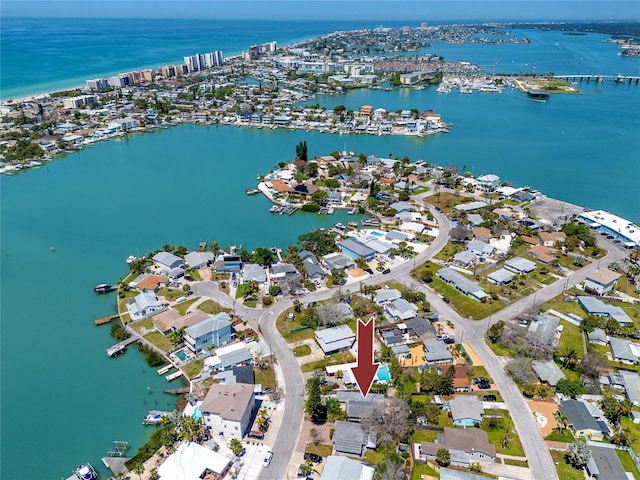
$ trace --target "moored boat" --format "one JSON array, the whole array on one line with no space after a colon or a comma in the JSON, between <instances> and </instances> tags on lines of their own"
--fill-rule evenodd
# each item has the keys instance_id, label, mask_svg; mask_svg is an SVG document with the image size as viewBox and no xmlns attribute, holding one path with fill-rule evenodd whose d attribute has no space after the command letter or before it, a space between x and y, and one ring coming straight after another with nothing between
<instances>
[{"instance_id":1,"label":"moored boat","mask_svg":"<svg viewBox=\"0 0 640 480\"><path fill-rule=\"evenodd\" d=\"M85 463L87 464L82 464L77 467L74 471L74 473L79 480L93 480L97 479L97 474L95 470L90 463Z\"/></svg>"},{"instance_id":2,"label":"moored boat","mask_svg":"<svg viewBox=\"0 0 640 480\"><path fill-rule=\"evenodd\" d=\"M107 284L99 284L94 287L94 292L100 294L107 293L112 291L116 288L114 286Z\"/></svg>"}]
</instances>

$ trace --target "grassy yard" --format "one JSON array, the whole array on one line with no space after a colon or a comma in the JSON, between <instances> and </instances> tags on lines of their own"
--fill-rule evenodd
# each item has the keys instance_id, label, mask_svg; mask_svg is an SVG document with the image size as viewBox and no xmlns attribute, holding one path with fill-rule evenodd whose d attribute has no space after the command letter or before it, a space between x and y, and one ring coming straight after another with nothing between
<instances>
[{"instance_id":1,"label":"grassy yard","mask_svg":"<svg viewBox=\"0 0 640 480\"><path fill-rule=\"evenodd\" d=\"M306 329L293 332L290 331L300 329L303 327L295 317L293 321L288 320L289 313L295 313L293 307L291 307L283 312L276 321L276 327L283 338L289 343L293 343L304 340L314 338L314 331L308 328Z\"/></svg>"},{"instance_id":2,"label":"grassy yard","mask_svg":"<svg viewBox=\"0 0 640 480\"><path fill-rule=\"evenodd\" d=\"M630 417L623 417L621 420L621 426L628 431L631 438L630 446L634 452L640 452L640 428L634 423Z\"/></svg>"},{"instance_id":3,"label":"grassy yard","mask_svg":"<svg viewBox=\"0 0 640 480\"><path fill-rule=\"evenodd\" d=\"M488 436L490 442L496 446L496 452L510 455L519 456L524 456L524 452L520 441L512 421L510 419L509 412L506 410L497 410L497 415L501 416L498 425L495 427L490 427L488 419L484 419L481 425L481 429L487 432ZM501 445L501 440L507 432L509 428L511 440L509 444L503 449Z\"/></svg>"},{"instance_id":4,"label":"grassy yard","mask_svg":"<svg viewBox=\"0 0 640 480\"><path fill-rule=\"evenodd\" d=\"M570 443L574 441L574 438L570 430L571 429L566 428L561 434L559 430L554 429L552 433L543 438L546 440L553 441Z\"/></svg>"},{"instance_id":5,"label":"grassy yard","mask_svg":"<svg viewBox=\"0 0 640 480\"><path fill-rule=\"evenodd\" d=\"M305 356L310 354L311 353L311 349L309 345L304 344L293 348L293 350L294 356L299 357Z\"/></svg>"},{"instance_id":6,"label":"grassy yard","mask_svg":"<svg viewBox=\"0 0 640 480\"><path fill-rule=\"evenodd\" d=\"M446 261L450 260L455 254L459 252L464 251L465 247L463 243L450 243L452 242L446 244L444 248L434 257L439 260Z\"/></svg>"},{"instance_id":7,"label":"grassy yard","mask_svg":"<svg viewBox=\"0 0 640 480\"><path fill-rule=\"evenodd\" d=\"M157 292L157 296L164 296L167 301L174 301L178 298L185 295L185 291L178 289L163 287Z\"/></svg>"},{"instance_id":8,"label":"grassy yard","mask_svg":"<svg viewBox=\"0 0 640 480\"><path fill-rule=\"evenodd\" d=\"M494 353L495 355L500 356L508 356L512 357L515 356L515 352L513 351L509 348L500 344L491 342L491 341L487 339L486 342L489 347Z\"/></svg>"},{"instance_id":9,"label":"grassy yard","mask_svg":"<svg viewBox=\"0 0 640 480\"><path fill-rule=\"evenodd\" d=\"M416 443L425 441L426 442L434 442L437 436L437 434L442 432L434 430L428 430L416 429L413 434L413 442Z\"/></svg>"},{"instance_id":10,"label":"grassy yard","mask_svg":"<svg viewBox=\"0 0 640 480\"><path fill-rule=\"evenodd\" d=\"M529 467L527 462L526 461L516 460L506 458L505 460L504 458L504 463L508 465L518 466L527 468Z\"/></svg>"},{"instance_id":11,"label":"grassy yard","mask_svg":"<svg viewBox=\"0 0 640 480\"><path fill-rule=\"evenodd\" d=\"M560 324L564 327L560 338L558 351L560 355L564 355L573 349L577 352L580 358L583 356L583 349L582 332L578 327L564 320L560 320Z\"/></svg>"},{"instance_id":12,"label":"grassy yard","mask_svg":"<svg viewBox=\"0 0 640 480\"><path fill-rule=\"evenodd\" d=\"M376 465L384 460L386 456L385 453L381 452L371 451L366 451L364 454L363 459L365 463Z\"/></svg>"},{"instance_id":13,"label":"grassy yard","mask_svg":"<svg viewBox=\"0 0 640 480\"><path fill-rule=\"evenodd\" d=\"M230 309L224 307L210 299L201 303L197 308L208 314L213 315L222 312L230 312Z\"/></svg>"},{"instance_id":14,"label":"grassy yard","mask_svg":"<svg viewBox=\"0 0 640 480\"><path fill-rule=\"evenodd\" d=\"M145 335L144 334L144 338L159 348L167 352L171 350L174 345L167 337L155 330Z\"/></svg>"},{"instance_id":15,"label":"grassy yard","mask_svg":"<svg viewBox=\"0 0 640 480\"><path fill-rule=\"evenodd\" d=\"M262 385L263 389L271 388L275 388L275 374L272 365L268 365L265 369L261 369L255 366L254 369L255 383Z\"/></svg>"},{"instance_id":16,"label":"grassy yard","mask_svg":"<svg viewBox=\"0 0 640 480\"><path fill-rule=\"evenodd\" d=\"M582 470L578 470L567 464L564 458L564 452L555 450L550 450L551 455L553 460L556 465L557 474L560 479L565 480L584 480L584 475Z\"/></svg>"},{"instance_id":17,"label":"grassy yard","mask_svg":"<svg viewBox=\"0 0 640 480\"><path fill-rule=\"evenodd\" d=\"M320 444L316 445L312 442L306 445L305 452L308 453L313 453L321 456L324 458L330 456L333 450L333 445Z\"/></svg>"},{"instance_id":18,"label":"grassy yard","mask_svg":"<svg viewBox=\"0 0 640 480\"><path fill-rule=\"evenodd\" d=\"M309 363L302 366L302 371L306 373L316 371L314 370L323 369L327 366L332 365L355 362L355 359L351 353L347 351L339 352L328 356L318 361Z\"/></svg>"},{"instance_id":19,"label":"grassy yard","mask_svg":"<svg viewBox=\"0 0 640 480\"><path fill-rule=\"evenodd\" d=\"M186 272L188 276L190 276L195 281L202 281L202 278L198 270L192 269L191 269Z\"/></svg>"},{"instance_id":20,"label":"grassy yard","mask_svg":"<svg viewBox=\"0 0 640 480\"><path fill-rule=\"evenodd\" d=\"M553 309L561 313L566 314L572 313L578 315L583 318L586 318L586 313L580 306L578 302L566 302L563 300L564 296L560 295L555 297L551 300L542 305L542 310L547 311L545 310Z\"/></svg>"},{"instance_id":21,"label":"grassy yard","mask_svg":"<svg viewBox=\"0 0 640 480\"><path fill-rule=\"evenodd\" d=\"M197 298L192 299L176 305L175 304L173 308L177 311L182 315L184 316L191 305L196 302Z\"/></svg>"},{"instance_id":22,"label":"grassy yard","mask_svg":"<svg viewBox=\"0 0 640 480\"><path fill-rule=\"evenodd\" d=\"M415 463L412 472L411 476L411 480L421 480L423 475L431 476L435 478L439 478L439 472L429 465L425 463Z\"/></svg>"},{"instance_id":23,"label":"grassy yard","mask_svg":"<svg viewBox=\"0 0 640 480\"><path fill-rule=\"evenodd\" d=\"M488 378L492 381L485 367L481 366L474 366L474 372L473 377L483 377Z\"/></svg>"},{"instance_id":24,"label":"grassy yard","mask_svg":"<svg viewBox=\"0 0 640 480\"><path fill-rule=\"evenodd\" d=\"M633 473L635 479L640 479L640 472L633 461L629 452L622 450L615 450L623 466L625 471Z\"/></svg>"},{"instance_id":25,"label":"grassy yard","mask_svg":"<svg viewBox=\"0 0 640 480\"><path fill-rule=\"evenodd\" d=\"M433 195L428 196L423 198L423 202L424 201L430 204L439 208L446 215L450 217L452 212L454 212L454 206L460 204L468 202L474 200L468 197L463 197L457 196L452 193L442 193L438 192Z\"/></svg>"},{"instance_id":26,"label":"grassy yard","mask_svg":"<svg viewBox=\"0 0 640 480\"><path fill-rule=\"evenodd\" d=\"M143 319L132 324L131 326L136 332L141 333L146 329L146 330L150 329L154 329L152 318L153 317L150 317Z\"/></svg>"},{"instance_id":27,"label":"grassy yard","mask_svg":"<svg viewBox=\"0 0 640 480\"><path fill-rule=\"evenodd\" d=\"M202 371L204 364L204 359L200 359L194 361L189 364L182 367L181 369L188 378L191 379L197 376Z\"/></svg>"}]
</instances>

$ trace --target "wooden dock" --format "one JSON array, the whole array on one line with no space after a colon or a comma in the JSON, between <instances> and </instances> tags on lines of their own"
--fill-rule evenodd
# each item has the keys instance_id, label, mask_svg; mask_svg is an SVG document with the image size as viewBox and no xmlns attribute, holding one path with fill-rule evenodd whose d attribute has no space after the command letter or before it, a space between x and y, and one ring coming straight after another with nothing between
<instances>
[{"instance_id":1,"label":"wooden dock","mask_svg":"<svg viewBox=\"0 0 640 480\"><path fill-rule=\"evenodd\" d=\"M109 323L114 320L119 319L119 315L115 314L116 315L110 315L105 317L99 318L94 320L95 325L102 325L108 323Z\"/></svg>"},{"instance_id":2,"label":"wooden dock","mask_svg":"<svg viewBox=\"0 0 640 480\"><path fill-rule=\"evenodd\" d=\"M133 335L125 340L107 349L106 350L107 355L110 357L116 356L124 352L127 346L139 340L139 338L137 335Z\"/></svg>"},{"instance_id":3,"label":"wooden dock","mask_svg":"<svg viewBox=\"0 0 640 480\"><path fill-rule=\"evenodd\" d=\"M178 395L188 393L190 392L190 388L191 387L187 386L186 387L182 387L173 389L166 389L162 391L166 393L174 395Z\"/></svg>"}]
</instances>

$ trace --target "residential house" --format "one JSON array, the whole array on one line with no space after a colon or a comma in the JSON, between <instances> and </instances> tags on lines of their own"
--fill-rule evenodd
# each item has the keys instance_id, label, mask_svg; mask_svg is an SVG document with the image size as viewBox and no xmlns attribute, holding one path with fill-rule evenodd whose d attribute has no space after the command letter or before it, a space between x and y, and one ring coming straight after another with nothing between
<instances>
[{"instance_id":1,"label":"residential house","mask_svg":"<svg viewBox=\"0 0 640 480\"><path fill-rule=\"evenodd\" d=\"M628 480L629 478L617 454L615 449L591 445L591 456L586 466L586 472L591 478L603 480Z\"/></svg>"},{"instance_id":2,"label":"residential house","mask_svg":"<svg viewBox=\"0 0 640 480\"><path fill-rule=\"evenodd\" d=\"M369 392L366 397L363 398L359 391L340 390L336 392L336 397L338 401L345 404L345 408L349 421L359 421L366 418L370 418L375 410L380 410L384 411L384 395L380 394L376 394Z\"/></svg>"},{"instance_id":3,"label":"residential house","mask_svg":"<svg viewBox=\"0 0 640 480\"><path fill-rule=\"evenodd\" d=\"M425 352L424 359L427 364L445 364L453 362L453 357L447 346L444 342L436 340L427 340L423 341Z\"/></svg>"},{"instance_id":4,"label":"residential house","mask_svg":"<svg viewBox=\"0 0 640 480\"><path fill-rule=\"evenodd\" d=\"M359 258L363 258L366 262L374 259L376 251L363 243L359 241L352 238L347 238L336 243L341 249L342 253L354 259Z\"/></svg>"},{"instance_id":5,"label":"residential house","mask_svg":"<svg viewBox=\"0 0 640 480\"><path fill-rule=\"evenodd\" d=\"M568 424L570 428L576 436L590 439L596 441L600 441L604 439L602 429L597 425L596 421L589 412L585 404L577 400L569 399L560 402L559 411L568 417Z\"/></svg>"},{"instance_id":6,"label":"residential house","mask_svg":"<svg viewBox=\"0 0 640 480\"><path fill-rule=\"evenodd\" d=\"M356 337L354 333L348 325L340 325L338 326L316 331L315 336L318 343L321 348L326 355L340 351L350 349L354 344Z\"/></svg>"},{"instance_id":7,"label":"residential house","mask_svg":"<svg viewBox=\"0 0 640 480\"><path fill-rule=\"evenodd\" d=\"M214 263L214 270L218 273L236 273L240 272L242 267L243 263L239 255L232 253L220 252L216 257Z\"/></svg>"},{"instance_id":8,"label":"residential house","mask_svg":"<svg viewBox=\"0 0 640 480\"><path fill-rule=\"evenodd\" d=\"M507 284L511 282L515 278L515 274L503 268L501 268L493 272L487 276L487 280L488 280L498 286Z\"/></svg>"},{"instance_id":9,"label":"residential house","mask_svg":"<svg viewBox=\"0 0 640 480\"><path fill-rule=\"evenodd\" d=\"M271 273L270 277L272 281L277 282L286 277L295 275L299 273L294 265L289 263L279 263L271 265Z\"/></svg>"},{"instance_id":10,"label":"residential house","mask_svg":"<svg viewBox=\"0 0 640 480\"><path fill-rule=\"evenodd\" d=\"M636 406L640 406L640 377L637 372L632 372L624 370L620 370L619 373L622 378L622 380L625 390L625 394L630 402Z\"/></svg>"},{"instance_id":11,"label":"residential house","mask_svg":"<svg viewBox=\"0 0 640 480\"><path fill-rule=\"evenodd\" d=\"M334 426L334 433L332 439L334 446L334 450L336 454L348 455L361 457L366 449L375 450L376 446L376 433L360 423L337 420Z\"/></svg>"},{"instance_id":12,"label":"residential house","mask_svg":"<svg viewBox=\"0 0 640 480\"><path fill-rule=\"evenodd\" d=\"M437 332L436 330L430 322L424 318L419 316L414 318L407 320L403 323L407 326L407 333L418 338L422 340L427 340L436 338Z\"/></svg>"},{"instance_id":13,"label":"residential house","mask_svg":"<svg viewBox=\"0 0 640 480\"><path fill-rule=\"evenodd\" d=\"M171 253L163 251L161 251L154 255L152 259L154 264L160 272L173 278L179 277L180 270L184 275L184 260L181 258Z\"/></svg>"},{"instance_id":14,"label":"residential house","mask_svg":"<svg viewBox=\"0 0 640 480\"><path fill-rule=\"evenodd\" d=\"M132 320L134 321L142 319L162 310L166 308L153 292L143 292L127 302L127 309Z\"/></svg>"},{"instance_id":15,"label":"residential house","mask_svg":"<svg viewBox=\"0 0 640 480\"><path fill-rule=\"evenodd\" d=\"M539 261L546 264L550 264L557 259L551 254L551 249L543 245L538 245L528 249L527 253L534 258Z\"/></svg>"},{"instance_id":16,"label":"residential house","mask_svg":"<svg viewBox=\"0 0 640 480\"><path fill-rule=\"evenodd\" d=\"M189 268L197 270L208 266L212 264L214 260L214 256L213 252L201 252L197 251L195 252L191 252L185 255L185 261Z\"/></svg>"},{"instance_id":17,"label":"residential house","mask_svg":"<svg viewBox=\"0 0 640 480\"><path fill-rule=\"evenodd\" d=\"M327 458L319 480L373 480L375 468L349 458L344 456L336 456L332 455Z\"/></svg>"},{"instance_id":18,"label":"residential house","mask_svg":"<svg viewBox=\"0 0 640 480\"><path fill-rule=\"evenodd\" d=\"M465 250L457 253L453 256L452 263L459 266L463 268L473 268L478 261L478 259L475 253L469 250Z\"/></svg>"},{"instance_id":19,"label":"residential house","mask_svg":"<svg viewBox=\"0 0 640 480\"><path fill-rule=\"evenodd\" d=\"M369 236L362 240L362 243L368 247L374 250L376 254L383 255L387 255L394 248L393 244L384 240L379 239L374 236Z\"/></svg>"},{"instance_id":20,"label":"residential house","mask_svg":"<svg viewBox=\"0 0 640 480\"><path fill-rule=\"evenodd\" d=\"M632 343L630 340L614 337L610 337L609 342L612 359L615 361L630 364L635 364L638 360L638 356L634 352L631 347Z\"/></svg>"},{"instance_id":21,"label":"residential house","mask_svg":"<svg viewBox=\"0 0 640 480\"><path fill-rule=\"evenodd\" d=\"M343 270L355 267L355 263L352 258L340 253L331 253L323 256L323 262L328 269L330 270L334 269Z\"/></svg>"},{"instance_id":22,"label":"residential house","mask_svg":"<svg viewBox=\"0 0 640 480\"><path fill-rule=\"evenodd\" d=\"M194 353L198 353L209 348L218 347L227 343L231 340L231 318L226 312L221 312L185 329L185 341L187 345Z\"/></svg>"},{"instance_id":23,"label":"residential house","mask_svg":"<svg viewBox=\"0 0 640 480\"><path fill-rule=\"evenodd\" d=\"M424 461L436 459L437 451L441 448L446 448L450 452L451 466L467 467L474 462L495 462L496 454L496 447L489 441L487 432L483 430L475 428L461 429L445 427L443 432L438 434L435 442L422 442L414 445L416 460L420 460Z\"/></svg>"},{"instance_id":24,"label":"residential house","mask_svg":"<svg viewBox=\"0 0 640 480\"><path fill-rule=\"evenodd\" d=\"M578 296L577 298L578 302L585 312L590 315L602 316L615 319L620 325L631 324L634 322L621 307L607 304L598 298L587 296Z\"/></svg>"},{"instance_id":25,"label":"residential house","mask_svg":"<svg viewBox=\"0 0 640 480\"><path fill-rule=\"evenodd\" d=\"M253 356L250 351L243 342L237 342L216 349L214 355L206 358L204 364L213 370L223 371L238 365L252 362Z\"/></svg>"},{"instance_id":26,"label":"residential house","mask_svg":"<svg viewBox=\"0 0 640 480\"><path fill-rule=\"evenodd\" d=\"M546 382L551 386L555 387L560 379L566 378L564 374L558 366L553 360L537 360L532 362L532 367L541 382Z\"/></svg>"},{"instance_id":27,"label":"residential house","mask_svg":"<svg viewBox=\"0 0 640 480\"><path fill-rule=\"evenodd\" d=\"M479 225L485 222L482 216L478 214L468 214L467 216L467 220L469 224L473 229L480 228ZM477 238L481 240L487 241L490 236L490 230L489 233L486 239L482 238ZM483 231L483 233L487 233L485 232ZM475 232L474 235L475 237Z\"/></svg>"},{"instance_id":28,"label":"residential house","mask_svg":"<svg viewBox=\"0 0 640 480\"><path fill-rule=\"evenodd\" d=\"M621 275L606 268L596 271L587 275L584 282L584 286L585 292L602 296L614 289Z\"/></svg>"},{"instance_id":29,"label":"residential house","mask_svg":"<svg viewBox=\"0 0 640 480\"><path fill-rule=\"evenodd\" d=\"M477 301L480 301L487 296L480 285L468 279L461 274L450 268L446 267L439 270L436 275L446 283L452 286L457 290L467 296Z\"/></svg>"},{"instance_id":30,"label":"residential house","mask_svg":"<svg viewBox=\"0 0 640 480\"><path fill-rule=\"evenodd\" d=\"M477 188L483 191L488 192L495 190L500 184L500 177L496 175L492 174L488 174L477 177L476 182Z\"/></svg>"},{"instance_id":31,"label":"residential house","mask_svg":"<svg viewBox=\"0 0 640 480\"><path fill-rule=\"evenodd\" d=\"M212 429L212 431L222 433L226 438L242 440L250 426L250 422L255 405L254 386L237 383L233 385L212 384L200 407L204 424Z\"/></svg>"},{"instance_id":32,"label":"residential house","mask_svg":"<svg viewBox=\"0 0 640 480\"><path fill-rule=\"evenodd\" d=\"M558 231L556 232L538 232L538 238L540 242L543 246L550 247L554 247L556 243L561 242L559 243L563 243L566 239L566 233Z\"/></svg>"},{"instance_id":33,"label":"residential house","mask_svg":"<svg viewBox=\"0 0 640 480\"><path fill-rule=\"evenodd\" d=\"M242 283L246 283L252 281L262 284L266 282L267 277L265 268L261 265L257 264L244 264L242 271Z\"/></svg>"},{"instance_id":34,"label":"residential house","mask_svg":"<svg viewBox=\"0 0 640 480\"><path fill-rule=\"evenodd\" d=\"M166 286L169 282L169 278L165 276L154 275L150 275L144 274L134 280L135 284L134 288L141 292L150 292L157 293L161 287Z\"/></svg>"},{"instance_id":35,"label":"residential house","mask_svg":"<svg viewBox=\"0 0 640 480\"><path fill-rule=\"evenodd\" d=\"M536 264L530 260L520 257L515 257L505 262L504 267L516 273L521 274L526 274L532 272L536 269Z\"/></svg>"},{"instance_id":36,"label":"residential house","mask_svg":"<svg viewBox=\"0 0 640 480\"><path fill-rule=\"evenodd\" d=\"M304 183L296 185L289 188L288 193L294 196L298 196L303 198L305 202L310 202L312 199L312 195L319 190L319 187L310 183Z\"/></svg>"},{"instance_id":37,"label":"residential house","mask_svg":"<svg viewBox=\"0 0 640 480\"><path fill-rule=\"evenodd\" d=\"M520 238L523 242L529 245L534 246L539 244L539 242L537 238L525 235L521 235Z\"/></svg>"},{"instance_id":38,"label":"residential house","mask_svg":"<svg viewBox=\"0 0 640 480\"><path fill-rule=\"evenodd\" d=\"M455 392L466 392L470 391L470 383L467 374L465 365L455 365L454 370L453 383L453 387Z\"/></svg>"},{"instance_id":39,"label":"residential house","mask_svg":"<svg viewBox=\"0 0 640 480\"><path fill-rule=\"evenodd\" d=\"M396 289L384 288L376 290L375 301L376 305L382 305L388 302L401 298L401 292Z\"/></svg>"},{"instance_id":40,"label":"residential house","mask_svg":"<svg viewBox=\"0 0 640 480\"><path fill-rule=\"evenodd\" d=\"M183 316L177 310L170 308L155 316L154 316L152 320L155 328L161 333L165 335L174 330L178 330L195 325L207 319L209 315L201 310L197 309Z\"/></svg>"},{"instance_id":41,"label":"residential house","mask_svg":"<svg viewBox=\"0 0 640 480\"><path fill-rule=\"evenodd\" d=\"M521 203L534 201L536 199L535 195L532 194L526 191L519 191L508 197L510 198Z\"/></svg>"},{"instance_id":42,"label":"residential house","mask_svg":"<svg viewBox=\"0 0 640 480\"><path fill-rule=\"evenodd\" d=\"M490 245L483 241L479 240L471 240L466 246L466 250L470 251L479 256L484 257L490 257L495 249L492 245Z\"/></svg>"},{"instance_id":43,"label":"residential house","mask_svg":"<svg viewBox=\"0 0 640 480\"><path fill-rule=\"evenodd\" d=\"M490 240L491 236L491 232L488 228L484 227L477 227L472 230L473 238L478 241L484 242L488 242ZM478 216L479 215L473 214L474 216Z\"/></svg>"},{"instance_id":44,"label":"residential house","mask_svg":"<svg viewBox=\"0 0 640 480\"><path fill-rule=\"evenodd\" d=\"M559 334L558 330L559 326L559 318L547 314L543 312L538 315L531 323L527 335L527 340L530 346L542 349L555 351L557 348L559 338Z\"/></svg>"},{"instance_id":45,"label":"residential house","mask_svg":"<svg viewBox=\"0 0 640 480\"><path fill-rule=\"evenodd\" d=\"M223 478L231 466L231 461L225 456L195 442L183 442L178 447L175 452L168 456L157 469L159 477L174 480L193 480L204 478L208 472L212 472L221 478Z\"/></svg>"},{"instance_id":46,"label":"residential house","mask_svg":"<svg viewBox=\"0 0 640 480\"><path fill-rule=\"evenodd\" d=\"M472 427L482 422L483 412L482 404L476 395L456 395L449 401L449 405L452 416L453 425L456 426Z\"/></svg>"},{"instance_id":47,"label":"residential house","mask_svg":"<svg viewBox=\"0 0 640 480\"><path fill-rule=\"evenodd\" d=\"M594 330L590 332L587 332L587 337L589 342L592 343L604 346L607 346L609 343L609 339L605 331L600 328L594 328Z\"/></svg>"},{"instance_id":48,"label":"residential house","mask_svg":"<svg viewBox=\"0 0 640 480\"><path fill-rule=\"evenodd\" d=\"M390 316L397 320L405 320L413 318L416 316L418 309L416 305L402 298L397 299L393 300L386 305L386 309Z\"/></svg>"}]
</instances>

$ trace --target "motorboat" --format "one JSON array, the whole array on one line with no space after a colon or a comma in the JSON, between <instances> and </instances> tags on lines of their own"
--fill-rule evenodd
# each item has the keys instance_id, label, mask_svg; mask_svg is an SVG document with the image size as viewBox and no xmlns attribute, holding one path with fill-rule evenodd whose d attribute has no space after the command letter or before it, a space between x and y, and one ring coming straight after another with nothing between
<instances>
[{"instance_id":1,"label":"motorboat","mask_svg":"<svg viewBox=\"0 0 640 480\"><path fill-rule=\"evenodd\" d=\"M132 263L133 261L137 260L137 257L133 255L131 255L127 257L126 262L128 264Z\"/></svg>"},{"instance_id":2,"label":"motorboat","mask_svg":"<svg viewBox=\"0 0 640 480\"><path fill-rule=\"evenodd\" d=\"M85 463L87 464L82 464L77 467L74 471L74 473L79 480L95 480L98 476L95 470L90 463Z\"/></svg>"},{"instance_id":3,"label":"motorboat","mask_svg":"<svg viewBox=\"0 0 640 480\"><path fill-rule=\"evenodd\" d=\"M94 287L94 292L100 294L102 294L110 292L116 289L115 288L115 287L111 285L107 284L99 284Z\"/></svg>"}]
</instances>

